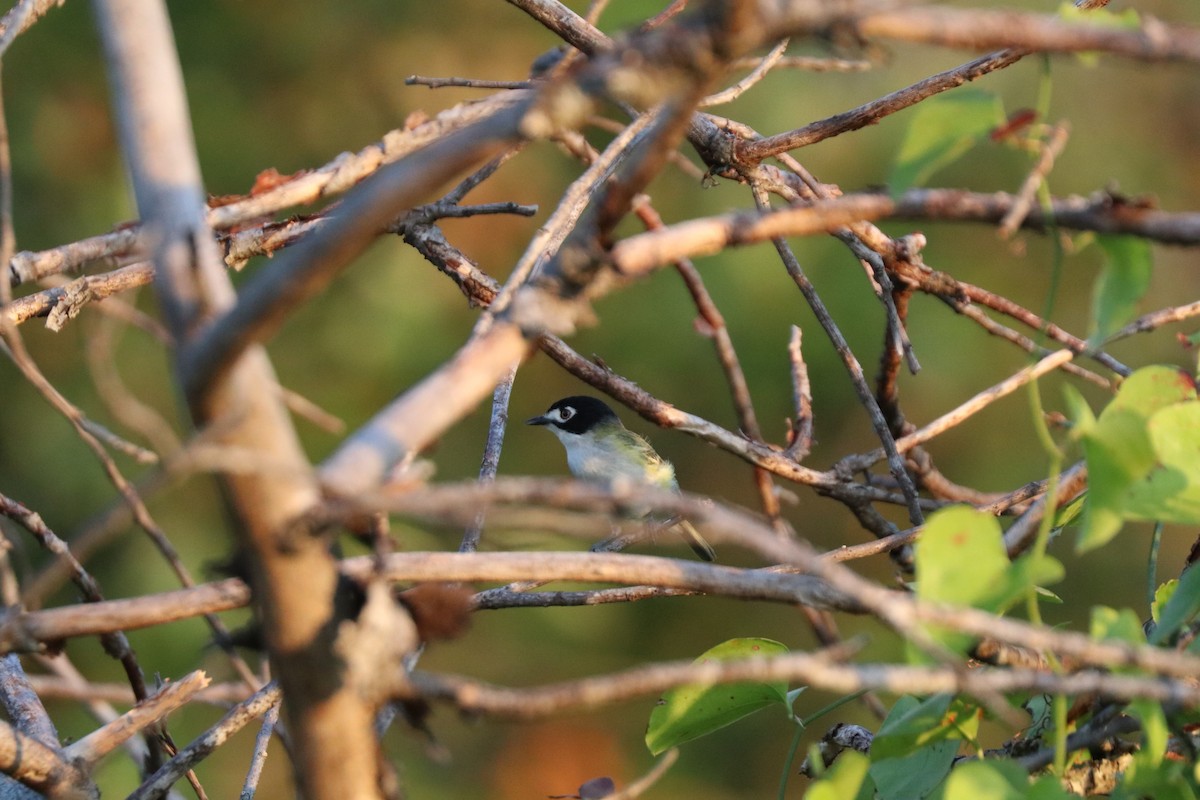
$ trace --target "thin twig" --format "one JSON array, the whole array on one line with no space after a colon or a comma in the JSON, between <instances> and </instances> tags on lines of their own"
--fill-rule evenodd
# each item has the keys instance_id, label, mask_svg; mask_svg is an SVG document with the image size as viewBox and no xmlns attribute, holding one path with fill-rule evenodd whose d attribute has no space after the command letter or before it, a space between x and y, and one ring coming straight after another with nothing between
<instances>
[{"instance_id":1,"label":"thin twig","mask_svg":"<svg viewBox=\"0 0 1200 800\"><path fill-rule=\"evenodd\" d=\"M774 65L776 69L796 69L817 72L860 72L869 70L874 66L870 60L819 57L807 56L783 56ZM738 69L748 69L753 68L759 64L761 59L757 57L743 57L732 62L731 66Z\"/></svg>"},{"instance_id":2,"label":"thin twig","mask_svg":"<svg viewBox=\"0 0 1200 800\"><path fill-rule=\"evenodd\" d=\"M724 318L694 265L688 259L680 259L673 264L689 290L704 326L702 332L712 340L729 388L742 432L749 437L760 442L764 439L753 405L745 375ZM761 467L754 467L755 482L765 513L783 536L787 534L781 519L779 501L769 472ZM634 211L646 227L651 230L663 227L662 219L648 201L635 202Z\"/></svg>"},{"instance_id":3,"label":"thin twig","mask_svg":"<svg viewBox=\"0 0 1200 800\"><path fill-rule=\"evenodd\" d=\"M860 364L811 283L804 272L787 242L781 238L774 238L772 241L789 274L799 289L838 353L851 377L851 381L860 402L866 410L886 453L890 469L906 498L910 521L915 525L921 525L924 517L917 500L917 492L903 459L895 447L895 442L873 394L868 386ZM765 191L757 185L754 189L755 202L764 209L768 202Z\"/></svg>"},{"instance_id":4,"label":"thin twig","mask_svg":"<svg viewBox=\"0 0 1200 800\"><path fill-rule=\"evenodd\" d=\"M1010 558L1015 558L1031 546L1036 538L1040 525L1047 511L1046 507L1047 495L1043 494L1004 534L1004 544ZM1088 472L1086 463L1080 462L1064 472L1060 478L1056 494L1057 507L1051 510L1052 514L1075 499L1087 488Z\"/></svg>"},{"instance_id":5,"label":"thin twig","mask_svg":"<svg viewBox=\"0 0 1200 800\"><path fill-rule=\"evenodd\" d=\"M265 764L269 744L279 719L280 705L276 704L270 707L264 715L262 725L256 737L250 765L238 800L252 800L259 784Z\"/></svg>"},{"instance_id":6,"label":"thin twig","mask_svg":"<svg viewBox=\"0 0 1200 800\"><path fill-rule=\"evenodd\" d=\"M754 163L789 150L794 150L832 137L877 123L884 117L912 106L931 96L957 87L1015 63L1026 54L1015 50L1002 50L985 55L959 66L935 75L866 104L823 120L816 121L798 129L749 142L740 143L736 149L737 157L747 163Z\"/></svg>"},{"instance_id":7,"label":"thin twig","mask_svg":"<svg viewBox=\"0 0 1200 800\"><path fill-rule=\"evenodd\" d=\"M706 97L697 105L701 108L706 108L731 102L739 97L765 77L770 71L782 59L790 40L785 38L776 44L769 53L760 60L749 74L732 86Z\"/></svg>"},{"instance_id":8,"label":"thin twig","mask_svg":"<svg viewBox=\"0 0 1200 800\"><path fill-rule=\"evenodd\" d=\"M1010 238L1015 233L1034 204L1038 190L1053 167L1055 160L1060 156L1068 141L1070 126L1066 121L1059 123L1052 128L1049 136L1041 147L1041 156L1023 183L1016 196L1015 201L998 226L998 235L1002 238Z\"/></svg>"},{"instance_id":9,"label":"thin twig","mask_svg":"<svg viewBox=\"0 0 1200 800\"><path fill-rule=\"evenodd\" d=\"M495 480L507 425L510 396L517 369L515 364L506 377L499 382L494 391L491 418L479 476L480 483L489 483ZM481 511L465 532L459 548L459 552L475 552L478 548L485 520L485 514Z\"/></svg>"},{"instance_id":10,"label":"thin twig","mask_svg":"<svg viewBox=\"0 0 1200 800\"><path fill-rule=\"evenodd\" d=\"M412 685L424 698L451 702L465 712L507 719L530 720L572 711L591 710L644 695L654 695L681 685L712 685L744 681L795 681L841 695L872 689L897 694L981 694L1023 692L1076 695L1094 692L1107 697L1139 697L1191 707L1200 706L1200 689L1185 680L1170 681L1087 670L1065 675L1045 671L1015 668L999 670L960 670L944 666L922 667L883 664L847 664L816 653L795 652L784 655L723 661L716 660L665 662L606 675L524 689L497 687L462 677L415 672L410 677Z\"/></svg>"},{"instance_id":11,"label":"thin twig","mask_svg":"<svg viewBox=\"0 0 1200 800\"><path fill-rule=\"evenodd\" d=\"M203 734L180 751L129 795L129 800L150 800L165 792L191 768L253 720L266 713L270 708L279 704L282 695L278 685L273 682L264 686L248 699L232 709Z\"/></svg>"},{"instance_id":12,"label":"thin twig","mask_svg":"<svg viewBox=\"0 0 1200 800\"><path fill-rule=\"evenodd\" d=\"M498 90L509 89L528 89L532 85L530 81L507 81L453 77L439 78L416 75L405 77L404 85L419 85L434 89L449 87L457 87Z\"/></svg>"},{"instance_id":13,"label":"thin twig","mask_svg":"<svg viewBox=\"0 0 1200 800\"><path fill-rule=\"evenodd\" d=\"M798 462L803 460L810 451L813 440L813 419L811 387L802 350L802 331L798 326L792 325L788 351L791 369L795 415L790 434L790 443L783 453Z\"/></svg>"},{"instance_id":14,"label":"thin twig","mask_svg":"<svg viewBox=\"0 0 1200 800\"><path fill-rule=\"evenodd\" d=\"M940 416L920 429L895 440L896 451L903 453L927 442L965 421L996 401L1011 394L1021 387L1070 361L1075 355L1069 350L1060 350L1025 368L1001 382L979 393L950 411ZM866 454L846 457L839 462L838 469L850 472L861 471L886 457L884 449L877 449Z\"/></svg>"},{"instance_id":15,"label":"thin twig","mask_svg":"<svg viewBox=\"0 0 1200 800\"><path fill-rule=\"evenodd\" d=\"M209 685L211 679L202 671L194 671L181 679L167 684L163 689L138 704L119 718L69 745L63 751L69 758L77 763L92 766L130 737L150 727L170 713L188 703L195 694Z\"/></svg>"}]
</instances>

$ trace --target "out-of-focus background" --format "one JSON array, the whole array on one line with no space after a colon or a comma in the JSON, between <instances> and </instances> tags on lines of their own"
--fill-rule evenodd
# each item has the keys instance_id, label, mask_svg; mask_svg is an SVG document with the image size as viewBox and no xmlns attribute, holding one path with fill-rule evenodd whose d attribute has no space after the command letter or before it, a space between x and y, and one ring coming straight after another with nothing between
<instances>
[{"instance_id":1,"label":"out-of-focus background","mask_svg":"<svg viewBox=\"0 0 1200 800\"><path fill-rule=\"evenodd\" d=\"M510 5L474 2L214 0L170 3L204 176L211 194L245 193L262 169L309 169L375 141L419 110L430 114L483 92L404 86L408 74L522 80L534 59L558 41ZM37 250L101 233L135 217L112 126L103 63L87 3L69 2L20 37L5 59L4 98L11 137L18 249ZM326 293L293 319L269 348L283 383L355 427L455 351L477 318L453 285L398 240L380 241ZM1055 195L1111 189L1130 195L1153 194L1167 211L1200 209L1200 71L1193 66L1033 57L975 84L1002 97L1007 111L1036 105L1041 80L1052 81L1052 121L1069 120L1072 140L1049 178ZM591 608L481 612L464 638L430 648L422 665L517 687L601 673L652 660L690 658L728 637L765 635L802 650L815 644L801 613L787 607L704 599L677 599ZM440 755L398 724L387 741L413 797L525 798L572 793L586 779L608 774L624 785L653 763L641 740L653 697L530 725L462 720L443 708L430 719ZM813 384L817 443L807 463L824 469L843 454L873 448L870 427L831 348L770 247L749 247L697 261L738 348L767 437L781 442L792 402L786 351L790 325L801 325ZM695 309L678 276L668 269L599 303L598 323L570 341L668 402L732 428L737 422L709 342L694 328ZM71 537L117 501L112 486L69 428L5 360L0 362L0 491L32 507L60 536ZM185 433L163 346L145 331L110 324L91 308L58 334L33 321L21 329L37 362L60 390L95 419L122 430L98 395L86 356L114 366L131 391ZM840 112L971 58L971 53L898 46L872 71L845 74L778 71L721 112L770 135ZM910 420L925 422L1022 366L1026 357L926 296L914 298L909 331L924 370L902 381L902 402ZM793 730L778 711L766 711L686 747L656 796L702 798L766 796L777 783ZM580 166L549 143L531 146L469 198L538 204L537 218L486 217L445 223L448 237L501 280ZM957 224L887 225L889 233L925 232L927 263L1042 312L1052 284L1051 251L1043 237L1027 233L1003 243L989 227ZM1026 396L1018 393L937 442L932 455L951 479L986 490L1008 490L1045 475ZM1142 615L1146 530L1125 531L1121 546L1074 557L1068 535L1053 546L1070 574L1049 621L1079 626L1094 603L1133 607ZM794 242L798 256L870 375L878 362L883 316L857 263L836 240L819 237ZM152 496L150 508L194 572L202 573L229 552L230 536L210 481L197 477ZM885 183L910 112L795 153L817 177L851 190ZM749 466L682 434L650 429L626 411L626 420L674 462L684 488L756 507ZM129 634L146 670L170 679L200 664L221 679L232 674L197 620ZM109 596L131 596L177 586L146 537L131 527L88 562ZM931 186L1016 191L1030 166L1029 157L999 144L978 147L934 177ZM747 190L726 180L710 189L671 169L651 189L666 222L752 206ZM824 548L863 542L866 535L841 506L799 488L785 515L800 534ZM1084 336L1099 255L1094 246L1067 258L1051 316L1067 329ZM520 420L585 387L540 355L521 368L512 396L512 418ZM429 452L440 480L470 479L478 470L488 417L486 403ZM1181 303L1200 294L1196 251L1155 247L1155 276L1143 310ZM562 449L546 432L514 425L507 434L501 474L563 475ZM200 775L212 797L231 797L242 784L253 729L202 764ZM1116 344L1111 352L1130 366L1193 361L1169 331ZM93 641L76 641L66 651L91 678L121 681L120 669ZM533 532L488 531L486 549L576 548L583 545ZM461 532L400 525L396 531L405 549L454 549ZM1137 11L1196 26L1200 12L1195 0L1145 0ZM35 574L47 557L19 531L5 525L20 576ZM649 4L615 0L599 24L613 33L658 10ZM98 777L107 796L121 795L136 783L132 764L114 755ZM77 703L55 702L50 708L64 738L84 735L93 725ZM175 740L183 744L221 715L213 709L191 709L170 721ZM872 634L866 656L894 657L899 643L876 627L843 617L843 632ZM262 790L265 797L287 797L286 759L276 745ZM1170 529L1162 557L1163 578L1175 575L1192 536ZM320 461L340 439L300 421L309 454ZM861 706L849 705L816 726L812 739L836 720L875 724ZM860 567L881 582L894 581L891 563L881 557ZM1062 409L1061 379L1043 381L1046 407ZM797 701L802 716L834 699L813 691ZM1024 0L1005 7L1052 12L1053 3ZM124 474L135 478L148 470L118 456ZM825 54L820 43L797 42L795 53ZM156 314L152 292L142 291L136 307ZM754 563L737 551L723 549L725 563ZM49 599L50 605L75 601L68 586ZM800 796L805 781L793 777L790 796ZM1095 406L1104 397L1080 384Z\"/></svg>"}]
</instances>

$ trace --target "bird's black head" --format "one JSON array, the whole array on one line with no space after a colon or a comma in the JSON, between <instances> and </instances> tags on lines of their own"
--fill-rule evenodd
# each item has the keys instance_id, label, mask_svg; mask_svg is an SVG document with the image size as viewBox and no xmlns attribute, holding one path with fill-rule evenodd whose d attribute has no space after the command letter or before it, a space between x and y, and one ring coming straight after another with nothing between
<instances>
[{"instance_id":1,"label":"bird's black head","mask_svg":"<svg viewBox=\"0 0 1200 800\"><path fill-rule=\"evenodd\" d=\"M560 430L575 434L582 434L603 423L613 423L620 424L618 417L607 404L596 398L588 396L571 396L557 401L551 405L545 414L527 420L525 424L536 425L551 425Z\"/></svg>"}]
</instances>

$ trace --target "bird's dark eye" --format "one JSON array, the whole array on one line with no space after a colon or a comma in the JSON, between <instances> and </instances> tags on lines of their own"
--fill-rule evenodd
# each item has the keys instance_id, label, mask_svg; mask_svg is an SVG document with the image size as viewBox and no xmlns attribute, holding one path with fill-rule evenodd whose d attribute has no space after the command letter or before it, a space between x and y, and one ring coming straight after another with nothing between
<instances>
[{"instance_id":1,"label":"bird's dark eye","mask_svg":"<svg viewBox=\"0 0 1200 800\"><path fill-rule=\"evenodd\" d=\"M561 422L566 422L574 416L576 412L574 408L567 406L560 409L559 414Z\"/></svg>"}]
</instances>

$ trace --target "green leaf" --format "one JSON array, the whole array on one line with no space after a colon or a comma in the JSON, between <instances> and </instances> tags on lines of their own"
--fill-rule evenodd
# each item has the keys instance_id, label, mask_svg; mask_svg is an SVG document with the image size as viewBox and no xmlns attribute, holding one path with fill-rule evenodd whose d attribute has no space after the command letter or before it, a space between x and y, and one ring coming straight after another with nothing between
<instances>
[{"instance_id":1,"label":"green leaf","mask_svg":"<svg viewBox=\"0 0 1200 800\"><path fill-rule=\"evenodd\" d=\"M1097 240L1105 254L1105 263L1095 283L1092 308L1091 340L1097 344L1135 317L1139 303L1149 286L1153 268L1153 258L1149 243L1138 237L1128 236L1102 235Z\"/></svg>"},{"instance_id":2,"label":"green leaf","mask_svg":"<svg viewBox=\"0 0 1200 800\"><path fill-rule=\"evenodd\" d=\"M1160 621L1163 610L1172 597L1178 586L1178 579L1171 579L1161 584L1157 588L1151 608L1151 613L1153 621L1158 625Z\"/></svg>"},{"instance_id":3,"label":"green leaf","mask_svg":"<svg viewBox=\"0 0 1200 800\"><path fill-rule=\"evenodd\" d=\"M1063 788L1058 777L1051 774L1042 776L1029 787L1025 796L1026 800L1077 800L1077 796Z\"/></svg>"},{"instance_id":4,"label":"green leaf","mask_svg":"<svg viewBox=\"0 0 1200 800\"><path fill-rule=\"evenodd\" d=\"M1029 782L1028 773L1011 761L986 760L963 763L953 771L946 780L943 797L948 800L1025 800Z\"/></svg>"},{"instance_id":5,"label":"green leaf","mask_svg":"<svg viewBox=\"0 0 1200 800\"><path fill-rule=\"evenodd\" d=\"M805 795L806 800L870 800L875 794L874 786L869 776L870 760L864 755L855 751L849 750L842 752L827 773L819 780L812 783Z\"/></svg>"},{"instance_id":6,"label":"green leaf","mask_svg":"<svg viewBox=\"0 0 1200 800\"><path fill-rule=\"evenodd\" d=\"M790 711L787 685L784 681L731 683L715 685L688 685L675 688L665 693L651 713L645 739L651 753L657 755L679 744L705 735L732 723L766 706L778 703ZM697 664L717 660L732 660L785 654L789 649L780 642L761 638L739 638L726 641L710 649L695 660Z\"/></svg>"},{"instance_id":7,"label":"green leaf","mask_svg":"<svg viewBox=\"0 0 1200 800\"><path fill-rule=\"evenodd\" d=\"M1086 506L1087 493L1085 491L1057 510L1054 517L1051 530L1058 531L1076 522L1081 517Z\"/></svg>"},{"instance_id":8,"label":"green leaf","mask_svg":"<svg viewBox=\"0 0 1200 800\"><path fill-rule=\"evenodd\" d=\"M1150 638L1152 644L1159 645L1167 641L1200 613L1200 569L1193 567L1185 571L1169 592L1165 605L1161 606L1158 615L1156 628ZM1161 586L1156 596L1156 605L1163 592Z\"/></svg>"},{"instance_id":9,"label":"green leaf","mask_svg":"<svg viewBox=\"0 0 1200 800\"><path fill-rule=\"evenodd\" d=\"M958 720L951 717L950 709L953 696L948 694L938 694L921 701L909 696L902 698L894 706L872 741L871 754L873 760L880 760L908 755L932 742L951 738L957 734L953 724Z\"/></svg>"},{"instance_id":10,"label":"green leaf","mask_svg":"<svg viewBox=\"0 0 1200 800\"><path fill-rule=\"evenodd\" d=\"M939 169L955 161L968 151L972 145L987 138L992 130L1003 121L1003 111L1000 101L995 95L979 90L959 90L929 98L915 109L889 179L889 185L894 195L914 186L922 185Z\"/></svg>"},{"instance_id":11,"label":"green leaf","mask_svg":"<svg viewBox=\"0 0 1200 800\"><path fill-rule=\"evenodd\" d=\"M928 518L916 552L917 596L924 600L949 604L974 605L993 594L996 581L1000 580L1011 565L1003 545L1001 528L995 518L966 506L955 506L937 511Z\"/></svg>"},{"instance_id":12,"label":"green leaf","mask_svg":"<svg viewBox=\"0 0 1200 800\"><path fill-rule=\"evenodd\" d=\"M1075 796L1063 789L1058 778L1053 775L1046 775L1031 783L1027 772L1011 760L983 760L964 763L954 770L943 785L942 800L1075 800Z\"/></svg>"},{"instance_id":13,"label":"green leaf","mask_svg":"<svg viewBox=\"0 0 1200 800\"><path fill-rule=\"evenodd\" d=\"M884 800L925 797L935 790L950 769L963 739L973 740L977 735L982 713L978 707L947 694L940 694L922 700L909 696L901 697L895 704L873 740L871 750L871 776L875 783L878 797Z\"/></svg>"},{"instance_id":14,"label":"green leaf","mask_svg":"<svg viewBox=\"0 0 1200 800\"><path fill-rule=\"evenodd\" d=\"M1081 393L1072 384L1064 384L1063 388L1064 402L1067 408L1067 415L1071 421L1072 438L1077 439L1088 434L1093 430L1097 419Z\"/></svg>"},{"instance_id":15,"label":"green leaf","mask_svg":"<svg viewBox=\"0 0 1200 800\"><path fill-rule=\"evenodd\" d=\"M1170 732L1166 717L1160 704L1146 699L1130 701L1129 708L1140 721L1143 734L1143 743L1134 757L1142 767L1154 769L1161 765L1166 754Z\"/></svg>"},{"instance_id":16,"label":"green leaf","mask_svg":"<svg viewBox=\"0 0 1200 800\"><path fill-rule=\"evenodd\" d=\"M921 599L938 603L972 606L991 611L1002 610L1040 584L1060 581L1065 571L1058 561L1048 556L1026 556L1014 563L1009 561L1004 545L1000 525L994 517L964 506L938 510L929 517L916 550L916 593ZM962 652L974 641L974 637L931 629L931 635L949 648ZM926 659L915 647L909 646L911 660L920 662Z\"/></svg>"},{"instance_id":17,"label":"green leaf","mask_svg":"<svg viewBox=\"0 0 1200 800\"><path fill-rule=\"evenodd\" d=\"M881 800L922 800L935 790L950 771L959 748L959 742L948 740L931 744L918 750L907 756L872 762L869 773L876 788L876 799Z\"/></svg>"},{"instance_id":18,"label":"green leaf","mask_svg":"<svg viewBox=\"0 0 1200 800\"><path fill-rule=\"evenodd\" d=\"M984 607L991 605L987 601L1002 582L1010 564L1004 548L999 524L993 517L964 506L941 509L929 516L915 552L916 592L919 599L939 603ZM972 636L931 628L930 633L935 639L956 652L965 652L974 640ZM908 644L909 659L916 663L923 663L928 658L914 645Z\"/></svg>"},{"instance_id":19,"label":"green leaf","mask_svg":"<svg viewBox=\"0 0 1200 800\"><path fill-rule=\"evenodd\" d=\"M1160 409L1179 403L1196 399L1196 385L1185 373L1174 367L1162 365L1154 365L1139 369L1123 381L1117 394L1101 416L1113 409L1127 409L1139 411L1147 417Z\"/></svg>"},{"instance_id":20,"label":"green leaf","mask_svg":"<svg viewBox=\"0 0 1200 800\"><path fill-rule=\"evenodd\" d=\"M1118 610L1104 606L1094 606L1092 610L1090 625L1090 637L1099 640L1114 640L1137 645L1145 644L1144 630L1141 622L1131 609Z\"/></svg>"},{"instance_id":21,"label":"green leaf","mask_svg":"<svg viewBox=\"0 0 1200 800\"><path fill-rule=\"evenodd\" d=\"M1064 2L1059 7L1058 14L1064 21L1120 30L1138 30L1141 26L1140 17L1134 8L1127 9L1118 14L1106 8L1082 9L1069 2ZM1094 67L1099 63L1098 54L1093 51L1076 53L1076 59L1085 66Z\"/></svg>"},{"instance_id":22,"label":"green leaf","mask_svg":"<svg viewBox=\"0 0 1200 800\"><path fill-rule=\"evenodd\" d=\"M1147 797L1156 800L1196 800L1195 778L1189 782L1185 766L1189 772L1194 766L1176 761L1161 760L1152 767L1139 753L1135 755L1133 760L1122 776L1116 790L1111 795L1114 800L1142 800Z\"/></svg>"},{"instance_id":23,"label":"green leaf","mask_svg":"<svg viewBox=\"0 0 1200 800\"><path fill-rule=\"evenodd\" d=\"M1157 462L1144 480L1134 483L1129 489L1124 502L1124 511L1128 518L1191 524L1200 523L1200 403L1190 402L1161 409L1148 420L1147 427L1153 452Z\"/></svg>"},{"instance_id":24,"label":"green leaf","mask_svg":"<svg viewBox=\"0 0 1200 800\"><path fill-rule=\"evenodd\" d=\"M1195 405L1196 387L1187 375L1172 367L1153 366L1138 370L1124 381L1118 393L1082 438L1089 471L1089 492L1084 522L1075 546L1082 552L1103 545L1114 537L1128 517L1143 519L1157 518L1157 504L1165 498L1171 501L1168 511L1173 519L1189 517L1196 500L1195 482L1186 443L1171 441L1181 436L1192 442L1196 421L1192 411L1172 412L1156 423L1157 433L1152 433L1150 419L1161 411L1178 404ZM1164 456L1170 463L1163 477L1151 479L1150 485L1134 489L1135 485L1147 478Z\"/></svg>"},{"instance_id":25,"label":"green leaf","mask_svg":"<svg viewBox=\"0 0 1200 800\"><path fill-rule=\"evenodd\" d=\"M1106 8L1083 9L1070 2L1063 2L1058 8L1058 15L1066 22L1087 24L1093 26L1113 29L1136 30L1140 28L1141 22L1140 17L1135 9L1130 8L1118 13Z\"/></svg>"}]
</instances>

